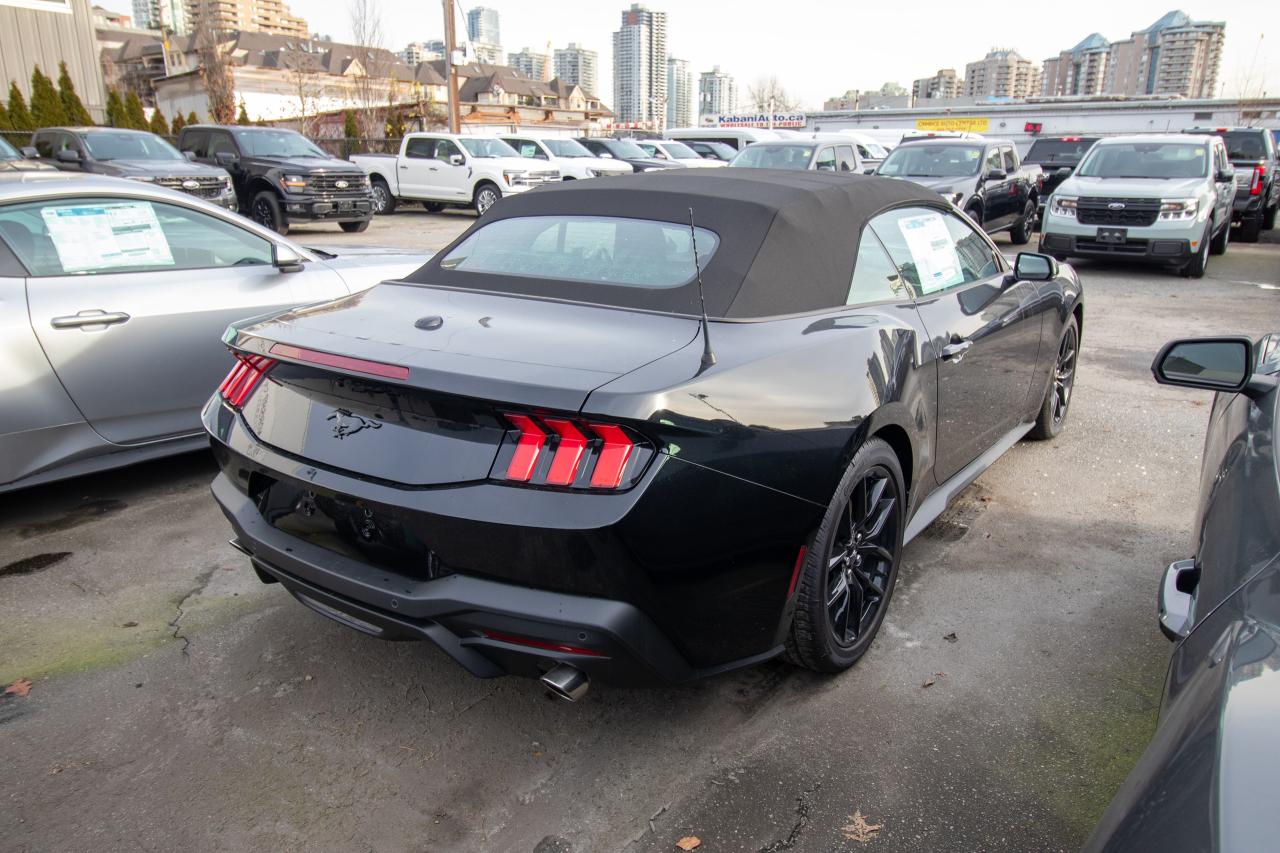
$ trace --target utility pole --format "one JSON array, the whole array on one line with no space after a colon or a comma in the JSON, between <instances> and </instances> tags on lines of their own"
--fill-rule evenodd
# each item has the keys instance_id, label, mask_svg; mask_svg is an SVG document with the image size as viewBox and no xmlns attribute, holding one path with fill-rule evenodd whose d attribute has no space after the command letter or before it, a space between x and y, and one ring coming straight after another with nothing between
<instances>
[{"instance_id":1,"label":"utility pole","mask_svg":"<svg viewBox=\"0 0 1280 853\"><path fill-rule=\"evenodd\" d=\"M460 115L459 96L456 72L454 64L455 41L454 0L443 0L444 14L444 24L445 56L448 90L449 122L449 132L454 133L460 133Z\"/></svg>"}]
</instances>

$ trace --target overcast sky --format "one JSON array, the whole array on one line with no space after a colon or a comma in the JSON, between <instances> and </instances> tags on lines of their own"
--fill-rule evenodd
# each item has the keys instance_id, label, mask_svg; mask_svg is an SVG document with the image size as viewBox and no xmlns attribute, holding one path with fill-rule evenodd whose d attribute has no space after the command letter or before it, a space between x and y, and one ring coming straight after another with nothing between
<instances>
[{"instance_id":1,"label":"overcast sky","mask_svg":"<svg viewBox=\"0 0 1280 853\"><path fill-rule=\"evenodd\" d=\"M771 73L808 108L820 108L823 100L851 89L877 89L888 80L910 87L911 81L950 66L963 76L965 63L979 59L993 46L1011 47L1037 63L1071 47L1095 30L1113 42L1147 26L1175 7L1170 0L1071 0L1067 2L975 3L962 0L893 0L877 2L794 0L684 0L645 3L650 9L667 11L669 51L690 61L695 74L717 64L737 78L741 92L752 82ZM602 98L612 102L612 32L618 29L621 11L631 4L604 0L489 0L464 6L483 5L499 10L503 49L513 52L527 46L539 51L576 42L600 53ZM1193 18L1226 21L1226 47L1220 78L1228 97L1241 93L1280 95L1280 30L1272 33L1273 44L1260 40L1259 27L1280 21L1272 0L1198 0L1182 8ZM385 47L398 51L409 42L443 37L442 6L433 0L376 0L382 11ZM294 13L306 18L312 30L346 41L351 35L347 0L286 0ZM459 14L459 38L465 38L465 19Z\"/></svg>"}]
</instances>

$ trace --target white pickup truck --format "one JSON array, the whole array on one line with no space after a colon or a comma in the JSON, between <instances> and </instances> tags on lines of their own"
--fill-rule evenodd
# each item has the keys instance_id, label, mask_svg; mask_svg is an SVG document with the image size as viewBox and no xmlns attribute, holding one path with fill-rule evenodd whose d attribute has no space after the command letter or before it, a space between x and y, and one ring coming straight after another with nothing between
<instances>
[{"instance_id":1,"label":"white pickup truck","mask_svg":"<svg viewBox=\"0 0 1280 853\"><path fill-rule=\"evenodd\" d=\"M398 154L351 155L350 160L370 174L374 213L392 214L400 201L420 201L429 210L436 211L448 206L472 207L480 215L507 194L522 192L540 185L562 180L559 170L537 167L500 139L490 137L422 132L406 134Z\"/></svg>"}]
</instances>

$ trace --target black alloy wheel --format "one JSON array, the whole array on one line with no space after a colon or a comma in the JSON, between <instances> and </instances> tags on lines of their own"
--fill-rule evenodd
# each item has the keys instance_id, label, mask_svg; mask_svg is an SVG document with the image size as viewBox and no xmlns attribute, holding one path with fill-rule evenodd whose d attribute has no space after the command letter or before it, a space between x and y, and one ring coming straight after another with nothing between
<instances>
[{"instance_id":1,"label":"black alloy wheel","mask_svg":"<svg viewBox=\"0 0 1280 853\"><path fill-rule=\"evenodd\" d=\"M1065 423L1072 397L1079 352L1079 328L1077 320L1073 314L1063 333L1047 391L1035 424L1027 437L1040 440L1054 438L1060 433Z\"/></svg>"},{"instance_id":2,"label":"black alloy wheel","mask_svg":"<svg viewBox=\"0 0 1280 853\"><path fill-rule=\"evenodd\" d=\"M1011 230L1010 235L1011 242L1016 245L1026 245L1030 240L1035 227L1036 213L1036 203L1032 200L1028 200L1021 219Z\"/></svg>"},{"instance_id":3,"label":"black alloy wheel","mask_svg":"<svg viewBox=\"0 0 1280 853\"><path fill-rule=\"evenodd\" d=\"M250 206L250 218L262 226L284 236L288 231L288 225L280 209L279 202L274 193L268 190L263 190L255 195Z\"/></svg>"},{"instance_id":4,"label":"black alloy wheel","mask_svg":"<svg viewBox=\"0 0 1280 853\"><path fill-rule=\"evenodd\" d=\"M905 491L898 457L884 441L874 438L864 443L852 460L805 555L796 592L795 608L786 646L787 656L793 663L822 672L838 672L854 664L869 648L884 618L892 594L900 562L905 523Z\"/></svg>"}]
</instances>

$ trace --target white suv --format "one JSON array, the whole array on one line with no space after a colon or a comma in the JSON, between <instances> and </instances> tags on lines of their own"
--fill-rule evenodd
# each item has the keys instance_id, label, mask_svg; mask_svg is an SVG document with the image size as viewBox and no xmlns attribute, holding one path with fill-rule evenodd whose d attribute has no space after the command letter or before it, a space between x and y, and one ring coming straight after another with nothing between
<instances>
[{"instance_id":1,"label":"white suv","mask_svg":"<svg viewBox=\"0 0 1280 853\"><path fill-rule=\"evenodd\" d=\"M677 140L637 139L636 144L653 158L666 161L676 165L693 168L719 168L727 165L726 161L705 158L682 142Z\"/></svg>"},{"instance_id":2,"label":"white suv","mask_svg":"<svg viewBox=\"0 0 1280 853\"><path fill-rule=\"evenodd\" d=\"M629 164L621 161L599 158L579 142L571 138L533 133L500 134L502 139L515 149L523 158L545 161L548 165L559 170L562 180L584 179L634 173L634 168Z\"/></svg>"}]
</instances>

